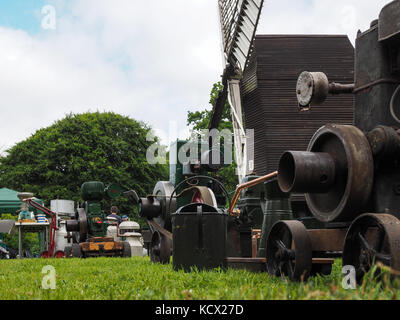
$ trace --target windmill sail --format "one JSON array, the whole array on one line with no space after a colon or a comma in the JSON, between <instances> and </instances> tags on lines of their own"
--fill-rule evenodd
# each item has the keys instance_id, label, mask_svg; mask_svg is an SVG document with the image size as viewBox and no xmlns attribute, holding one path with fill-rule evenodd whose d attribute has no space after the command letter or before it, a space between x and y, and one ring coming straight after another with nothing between
<instances>
[{"instance_id":1,"label":"windmill sail","mask_svg":"<svg viewBox=\"0 0 400 320\"><path fill-rule=\"evenodd\" d=\"M263 0L218 0L218 5L220 16L224 57L227 67L224 71L222 79L223 90L219 94L214 106L210 123L209 129L213 129L218 128L228 95L228 81L236 75L242 73L246 68L251 52L252 46L261 12Z\"/></svg>"},{"instance_id":2,"label":"windmill sail","mask_svg":"<svg viewBox=\"0 0 400 320\"><path fill-rule=\"evenodd\" d=\"M251 50L263 3L263 0L219 0L220 19L222 31L223 45L225 57L226 61L235 65L240 71L244 71L247 65L248 60L250 56Z\"/></svg>"},{"instance_id":3,"label":"windmill sail","mask_svg":"<svg viewBox=\"0 0 400 320\"><path fill-rule=\"evenodd\" d=\"M242 118L242 110L240 92L240 79L243 72L246 68L250 57L254 39L262 8L263 0L218 0L222 38L222 43L224 59L226 66L222 78L223 89L220 91L213 108L209 126L210 130L218 128L221 121L226 102L228 99L231 106L231 111L234 133L235 153L235 157L238 172L239 182L244 178L251 167L247 162L247 150L246 133L244 130Z\"/></svg>"}]
</instances>

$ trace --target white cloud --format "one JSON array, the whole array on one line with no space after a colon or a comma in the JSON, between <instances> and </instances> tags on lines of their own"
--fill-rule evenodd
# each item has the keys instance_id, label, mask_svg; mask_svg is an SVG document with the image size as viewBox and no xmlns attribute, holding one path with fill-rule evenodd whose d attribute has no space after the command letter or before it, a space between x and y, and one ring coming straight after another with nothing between
<instances>
[{"instance_id":1,"label":"white cloud","mask_svg":"<svg viewBox=\"0 0 400 320\"><path fill-rule=\"evenodd\" d=\"M262 15L257 33L290 34L347 34L354 45L358 29L364 31L368 29L372 20L377 19L380 11L386 3L392 2L389 0L305 0L301 1L287 0L274 1L272 0L265 0Z\"/></svg>"},{"instance_id":2,"label":"white cloud","mask_svg":"<svg viewBox=\"0 0 400 320\"><path fill-rule=\"evenodd\" d=\"M0 104L2 108L3 124L0 128L0 148L5 145L9 146L27 137L39 128L47 126L69 113L100 110L114 111L151 124L154 128L168 132L169 121L176 121L180 126L179 130L186 129L186 114L188 110L196 110L208 106L210 88L222 72L217 5L217 0L156 0L152 1L122 0L115 2L107 0L49 0L57 9L57 31L44 31L38 35L30 35L23 31L0 27ZM380 0L318 0L312 1L282 0L278 1L266 0L258 33L346 33L354 38L356 30L351 25L355 20L356 28L366 29L372 19L376 18L381 7L390 1ZM352 12L357 12L353 20ZM347 17L343 18L343 13L347 13Z\"/></svg>"}]
</instances>

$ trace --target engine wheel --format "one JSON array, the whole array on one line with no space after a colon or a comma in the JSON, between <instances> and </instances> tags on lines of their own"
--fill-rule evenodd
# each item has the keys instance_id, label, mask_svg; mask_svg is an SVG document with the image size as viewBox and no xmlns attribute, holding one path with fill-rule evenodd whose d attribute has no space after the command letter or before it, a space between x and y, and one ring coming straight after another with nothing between
<instances>
[{"instance_id":1,"label":"engine wheel","mask_svg":"<svg viewBox=\"0 0 400 320\"><path fill-rule=\"evenodd\" d=\"M150 248L150 258L153 263L156 263L167 264L170 262L171 252L171 244L169 239L168 239L159 232L155 231L153 234L151 243Z\"/></svg>"},{"instance_id":2,"label":"engine wheel","mask_svg":"<svg viewBox=\"0 0 400 320\"><path fill-rule=\"evenodd\" d=\"M125 257L129 257L128 258L132 256L131 251L131 247L129 243L130 242L124 241L123 244L123 255L121 256Z\"/></svg>"},{"instance_id":3,"label":"engine wheel","mask_svg":"<svg viewBox=\"0 0 400 320\"><path fill-rule=\"evenodd\" d=\"M267 265L268 271L271 276L281 276L287 277L293 281L302 281L307 279L311 273L312 265L312 250L310 238L304 225L298 221L280 221L275 223L270 232L267 243Z\"/></svg>"},{"instance_id":4,"label":"engine wheel","mask_svg":"<svg viewBox=\"0 0 400 320\"><path fill-rule=\"evenodd\" d=\"M73 244L72 247L72 257L75 258L82 258L83 256L82 257L82 252L80 247L79 244Z\"/></svg>"},{"instance_id":5,"label":"engine wheel","mask_svg":"<svg viewBox=\"0 0 400 320\"><path fill-rule=\"evenodd\" d=\"M364 275L369 271L374 263L379 263L385 266L390 267L392 275L400 273L400 220L393 216L388 214L364 214L355 220L349 229L345 240L345 244L343 252L343 265L355 266L356 272L356 277L358 284L362 283ZM378 268L378 272L381 270Z\"/></svg>"},{"instance_id":6,"label":"engine wheel","mask_svg":"<svg viewBox=\"0 0 400 320\"><path fill-rule=\"evenodd\" d=\"M72 246L66 246L64 249L64 254L66 258L71 258L72 256Z\"/></svg>"}]
</instances>

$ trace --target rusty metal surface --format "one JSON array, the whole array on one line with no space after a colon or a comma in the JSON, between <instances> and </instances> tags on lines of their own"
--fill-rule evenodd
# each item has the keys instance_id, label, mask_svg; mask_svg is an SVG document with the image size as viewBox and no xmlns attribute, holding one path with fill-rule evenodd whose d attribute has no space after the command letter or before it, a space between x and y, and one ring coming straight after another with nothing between
<instances>
[{"instance_id":1,"label":"rusty metal surface","mask_svg":"<svg viewBox=\"0 0 400 320\"><path fill-rule=\"evenodd\" d=\"M310 237L313 251L317 251L322 252L326 251L339 252L343 251L344 246L344 242L348 229L318 229L314 230L307 230ZM318 262L314 261L313 263L321 263L323 262Z\"/></svg>"},{"instance_id":2,"label":"rusty metal surface","mask_svg":"<svg viewBox=\"0 0 400 320\"><path fill-rule=\"evenodd\" d=\"M284 153L280 160L278 180L281 188L287 192L304 192L308 206L315 218L322 222L350 222L358 215L367 211L374 182L374 162L371 148L367 137L356 126L329 124L320 128L311 139L307 152L292 151Z\"/></svg>"},{"instance_id":3,"label":"rusty metal surface","mask_svg":"<svg viewBox=\"0 0 400 320\"><path fill-rule=\"evenodd\" d=\"M281 190L288 193L299 193L310 192L323 193L328 192L335 182L336 168L334 158L329 153L315 152L289 151L282 155L279 166L279 171L278 180Z\"/></svg>"},{"instance_id":4,"label":"rusty metal surface","mask_svg":"<svg viewBox=\"0 0 400 320\"><path fill-rule=\"evenodd\" d=\"M241 87L246 129L255 129L254 161L256 175L264 175L277 170L280 157L286 150L302 151L306 150L309 141L317 129L327 123L353 124L353 96L329 96L323 106L314 106L311 112L299 113L296 91L297 78L304 70L324 72L331 81L347 84L354 83L354 49L346 36L272 35L260 35L255 38L255 48L250 62L243 76Z\"/></svg>"},{"instance_id":5,"label":"rusty metal surface","mask_svg":"<svg viewBox=\"0 0 400 320\"><path fill-rule=\"evenodd\" d=\"M333 264L335 260L336 259L326 258L313 258L312 261L313 264Z\"/></svg>"},{"instance_id":6,"label":"rusty metal surface","mask_svg":"<svg viewBox=\"0 0 400 320\"><path fill-rule=\"evenodd\" d=\"M386 5L382 10L379 17L379 41L384 41L394 37L400 35L400 21L396 18L400 16L400 1L396 0Z\"/></svg>"},{"instance_id":7,"label":"rusty metal surface","mask_svg":"<svg viewBox=\"0 0 400 320\"><path fill-rule=\"evenodd\" d=\"M114 238L112 237L94 237L89 239L89 242L114 242Z\"/></svg>"},{"instance_id":8,"label":"rusty metal surface","mask_svg":"<svg viewBox=\"0 0 400 320\"><path fill-rule=\"evenodd\" d=\"M389 12L383 13L379 21L379 25L374 25L368 30L359 34L356 40L356 45L357 51L356 55L355 68L357 74L355 84L355 125L365 132L372 130L379 125L384 125L396 127L400 125L392 115L389 106L394 92L399 85L400 81L400 74L398 57L399 51L398 39L394 39L390 34L394 29L385 31L388 35L385 41L378 41L379 34L384 26L395 28L400 24L400 19L396 16L392 16ZM396 115L398 118L398 110L396 110Z\"/></svg>"},{"instance_id":9,"label":"rusty metal surface","mask_svg":"<svg viewBox=\"0 0 400 320\"><path fill-rule=\"evenodd\" d=\"M371 149L367 138L356 126L330 125L326 125L317 131L311 140L308 149L309 152L316 152L329 153L335 161L336 170L335 183L326 193L306 193L306 199L308 206L313 214L319 221L326 222L344 222L351 221L366 209L369 202L374 180L374 163Z\"/></svg>"},{"instance_id":10,"label":"rusty metal surface","mask_svg":"<svg viewBox=\"0 0 400 320\"><path fill-rule=\"evenodd\" d=\"M121 242L86 242L80 244L81 250L84 252L88 252L113 251L113 252L122 250L123 248L123 243Z\"/></svg>"}]
</instances>

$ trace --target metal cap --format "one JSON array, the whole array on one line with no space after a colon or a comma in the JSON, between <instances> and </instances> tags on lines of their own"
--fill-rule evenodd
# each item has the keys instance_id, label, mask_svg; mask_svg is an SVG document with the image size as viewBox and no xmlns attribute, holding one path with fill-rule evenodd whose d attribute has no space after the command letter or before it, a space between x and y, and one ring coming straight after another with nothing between
<instances>
[{"instance_id":1,"label":"metal cap","mask_svg":"<svg viewBox=\"0 0 400 320\"><path fill-rule=\"evenodd\" d=\"M327 77L324 73L320 72L308 72L306 71L301 73L298 79L297 84L296 92L298 101L300 106L304 107L308 107L312 104L319 104L323 103L326 99L329 93L329 81Z\"/></svg>"}]
</instances>

